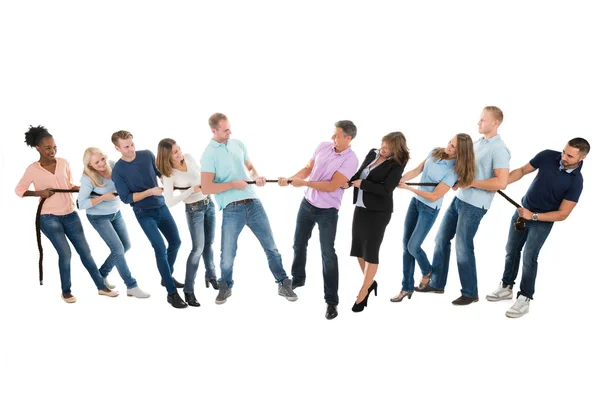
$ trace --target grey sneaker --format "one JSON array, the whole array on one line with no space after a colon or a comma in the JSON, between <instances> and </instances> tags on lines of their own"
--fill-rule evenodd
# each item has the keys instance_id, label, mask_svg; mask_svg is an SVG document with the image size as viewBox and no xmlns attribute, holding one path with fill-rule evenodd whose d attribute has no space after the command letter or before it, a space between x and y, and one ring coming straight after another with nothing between
<instances>
[{"instance_id":1,"label":"grey sneaker","mask_svg":"<svg viewBox=\"0 0 600 395\"><path fill-rule=\"evenodd\" d=\"M215 300L216 305L217 304L222 304L226 302L227 298L231 296L232 292L225 282L218 282L218 286L219 292Z\"/></svg>"},{"instance_id":2,"label":"grey sneaker","mask_svg":"<svg viewBox=\"0 0 600 395\"><path fill-rule=\"evenodd\" d=\"M105 277L103 278L104 284L105 286L110 289L114 289L116 286L112 284L108 281L107 277Z\"/></svg>"},{"instance_id":3,"label":"grey sneaker","mask_svg":"<svg viewBox=\"0 0 600 395\"><path fill-rule=\"evenodd\" d=\"M133 287L135 288L127 289L127 297L144 298L149 298L150 294L144 291L140 288L138 287Z\"/></svg>"},{"instance_id":4,"label":"grey sneaker","mask_svg":"<svg viewBox=\"0 0 600 395\"><path fill-rule=\"evenodd\" d=\"M278 289L278 293L279 295L284 297L289 301L295 301L299 298L297 296L292 289L292 283L290 279L286 278L279 283Z\"/></svg>"},{"instance_id":5,"label":"grey sneaker","mask_svg":"<svg viewBox=\"0 0 600 395\"><path fill-rule=\"evenodd\" d=\"M523 295L519 295L517 299L513 306L506 311L506 316L510 318L519 318L528 313L529 312L530 302L531 299Z\"/></svg>"},{"instance_id":6,"label":"grey sneaker","mask_svg":"<svg viewBox=\"0 0 600 395\"><path fill-rule=\"evenodd\" d=\"M513 295L513 293L512 289L509 284L505 287L503 286L503 282L501 281L497 289L491 293L486 296L487 301L494 301L507 300L512 299Z\"/></svg>"}]
</instances>

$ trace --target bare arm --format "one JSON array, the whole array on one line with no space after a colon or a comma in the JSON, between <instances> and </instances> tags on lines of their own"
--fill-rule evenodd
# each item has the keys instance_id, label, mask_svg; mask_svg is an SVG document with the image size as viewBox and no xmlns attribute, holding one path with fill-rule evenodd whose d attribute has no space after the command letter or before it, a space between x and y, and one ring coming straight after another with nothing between
<instances>
[{"instance_id":1,"label":"bare arm","mask_svg":"<svg viewBox=\"0 0 600 395\"><path fill-rule=\"evenodd\" d=\"M201 180L202 192L207 195L210 194L216 194L224 192L234 188L240 190L244 189L248 185L246 181L242 180L237 180L225 183L215 183L214 181L215 173L205 172L201 172Z\"/></svg>"},{"instance_id":2,"label":"bare arm","mask_svg":"<svg viewBox=\"0 0 600 395\"><path fill-rule=\"evenodd\" d=\"M563 199L558 210L550 212L544 213L538 213L538 221L551 222L563 221L568 217L577 203L572 201L566 200ZM520 216L531 221L533 213L529 210L525 208L519 208L518 211Z\"/></svg>"},{"instance_id":3,"label":"bare arm","mask_svg":"<svg viewBox=\"0 0 600 395\"><path fill-rule=\"evenodd\" d=\"M536 170L530 163L527 163L527 164L510 172L508 179L508 184L511 184L515 182L520 180L523 176L531 173Z\"/></svg>"},{"instance_id":4,"label":"bare arm","mask_svg":"<svg viewBox=\"0 0 600 395\"><path fill-rule=\"evenodd\" d=\"M440 182L432 192L428 192L417 189L407 185L403 182L401 182L398 187L404 189L410 190L417 195L431 202L433 202L437 200L446 194L450 189L452 187L443 182Z\"/></svg>"},{"instance_id":5,"label":"bare arm","mask_svg":"<svg viewBox=\"0 0 600 395\"><path fill-rule=\"evenodd\" d=\"M509 172L509 168L499 168L494 170L494 177L484 180L474 180L470 187L491 191L504 190L508 184Z\"/></svg>"},{"instance_id":6,"label":"bare arm","mask_svg":"<svg viewBox=\"0 0 600 395\"><path fill-rule=\"evenodd\" d=\"M306 181L302 179L294 179L291 184L296 187L306 186L314 189L319 191L328 192L333 192L345 185L347 185L348 178L338 171L333 174L331 181Z\"/></svg>"},{"instance_id":7,"label":"bare arm","mask_svg":"<svg viewBox=\"0 0 600 395\"><path fill-rule=\"evenodd\" d=\"M423 172L423 168L424 170L425 161L422 161L417 167L403 175L400 181L400 183L405 182L407 182L413 179Z\"/></svg>"},{"instance_id":8,"label":"bare arm","mask_svg":"<svg viewBox=\"0 0 600 395\"><path fill-rule=\"evenodd\" d=\"M290 177L289 178L281 177L278 180L278 184L281 186L288 186L288 180L294 180L298 179L300 180L304 180L309 177L312 170L314 166L314 160L311 159L306 166Z\"/></svg>"}]
</instances>

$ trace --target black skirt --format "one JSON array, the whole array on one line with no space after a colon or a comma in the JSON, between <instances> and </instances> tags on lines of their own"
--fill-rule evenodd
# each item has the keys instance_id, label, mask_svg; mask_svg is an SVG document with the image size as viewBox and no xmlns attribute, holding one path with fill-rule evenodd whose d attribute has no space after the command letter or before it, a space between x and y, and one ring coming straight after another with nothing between
<instances>
[{"instance_id":1,"label":"black skirt","mask_svg":"<svg viewBox=\"0 0 600 395\"><path fill-rule=\"evenodd\" d=\"M379 264L379 252L386 228L391 218L392 212L375 211L356 206L355 208L352 227L352 237L351 256L362 258L368 263Z\"/></svg>"}]
</instances>

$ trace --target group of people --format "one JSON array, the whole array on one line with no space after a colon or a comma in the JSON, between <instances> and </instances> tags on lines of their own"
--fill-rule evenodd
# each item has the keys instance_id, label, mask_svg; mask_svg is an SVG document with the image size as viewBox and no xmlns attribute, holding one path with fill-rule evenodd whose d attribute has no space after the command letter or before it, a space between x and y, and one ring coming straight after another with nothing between
<instances>
[{"instance_id":1,"label":"group of people","mask_svg":"<svg viewBox=\"0 0 600 395\"><path fill-rule=\"evenodd\" d=\"M523 251L523 271L517 301L505 312L508 317L519 317L529 312L529 302L533 298L538 255L554 223L566 219L577 203L583 187L581 168L591 146L583 137L570 140L562 151L544 150L522 167L509 172L510 151L497 133L504 117L500 108L489 106L483 109L478 125L481 137L474 143L469 135L461 133L452 137L444 148L435 148L412 170L404 172L410 157L404 133L394 132L383 136L380 148L371 150L360 165L350 146L358 131L354 123L347 120L337 121L331 141L319 144L306 165L290 177L279 177L278 185L306 188L298 211L293 246L294 254L290 280L283 266L266 213L252 183L261 188L266 183L253 164L242 141L232 138L229 120L223 113L215 113L208 120L213 137L198 161L170 138L159 141L156 158L150 150L136 150L132 134L126 130L112 134L112 142L122 157L116 163L109 161L105 153L94 147L85 149L80 187L73 185L68 161L57 157L55 140L43 126L30 127L25 142L39 152L39 160L30 165L16 188L17 195L46 198L40 217L40 228L58 252L63 301L70 303L77 301L71 292L69 238L95 283L100 295L114 297L119 295L107 278L115 265L127 288L127 296L147 299L150 295L139 287L128 267L125 255L131 244L120 210L121 201L132 206L136 219L153 247L162 284L167 290L167 301L174 307L200 306L193 290L201 257L205 267L205 286L219 290L215 302L223 305L232 294L233 272L238 236L247 225L260 242L281 296L290 301L297 300L296 289L305 285L308 241L316 224L319 230L327 320L337 317L339 272L335 243L339 210L345 189L353 188L354 212L350 255L357 258L363 278L352 312L364 311L372 291L377 296L376 276L381 245L393 212L393 194L397 187L414 193L405 216L403 241L403 275L401 291L390 301L400 302L418 292L444 293L449 267L452 240L456 236L455 248L462 293L452 304L466 305L479 301L473 239L481 221L490 208L495 192L537 170L537 174L512 219L506 249L505 270L498 288L485 297L490 301L511 300ZM183 202L193 247L187 258L184 284L173 279L173 269L181 243L178 228L168 208ZM99 269L93 260L71 193L55 193L65 189L78 193L78 208L85 211L91 224L110 249L110 254ZM440 211L444 196L450 189L459 190L446 211L437 234L431 263L422 246ZM217 280L212 249L216 228L215 208L211 194L222 212L220 276ZM415 288L415 261L421 272L421 279ZM421 175L418 188L408 182ZM178 293L177 288L183 288L184 300Z\"/></svg>"}]
</instances>

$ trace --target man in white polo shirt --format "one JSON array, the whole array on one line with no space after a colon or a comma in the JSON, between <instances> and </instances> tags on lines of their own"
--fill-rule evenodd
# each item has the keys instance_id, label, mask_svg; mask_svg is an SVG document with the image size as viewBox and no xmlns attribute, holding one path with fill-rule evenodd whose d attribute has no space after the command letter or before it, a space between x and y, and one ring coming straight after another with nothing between
<instances>
[{"instance_id":1,"label":"man in white polo shirt","mask_svg":"<svg viewBox=\"0 0 600 395\"><path fill-rule=\"evenodd\" d=\"M503 113L498 107L488 106L483 109L478 125L479 131L483 136L474 143L474 147L476 163L476 177L470 187L459 191L445 214L436 236L432 267L432 277L429 285L415 291L426 292L443 293L447 279L451 249L451 241L456 234L456 249L457 261L461 286L461 296L452 302L455 305L466 305L479 301L478 295L476 265L473 241L481 220L491 205L495 192L489 192L505 189L508 181L509 171L510 152L498 133L498 128L503 120Z\"/></svg>"},{"instance_id":2,"label":"man in white polo shirt","mask_svg":"<svg viewBox=\"0 0 600 395\"><path fill-rule=\"evenodd\" d=\"M218 282L219 292L215 302L222 305L232 293L233 281L233 265L237 250L237 240L243 228L247 225L258 239L266 254L269 267L278 285L278 294L290 301L298 300L292 289L291 282L282 265L282 260L274 241L268 218L253 186L247 183L247 170L259 188L265 185L267 179L259 176L248 155L246 148L240 140L230 139L231 131L228 119L223 113L215 113L209 119L209 125L214 136L203 153L201 160L201 183L203 193L214 195L218 205L223 212L221 239L221 254L220 261L221 277Z\"/></svg>"}]
</instances>

